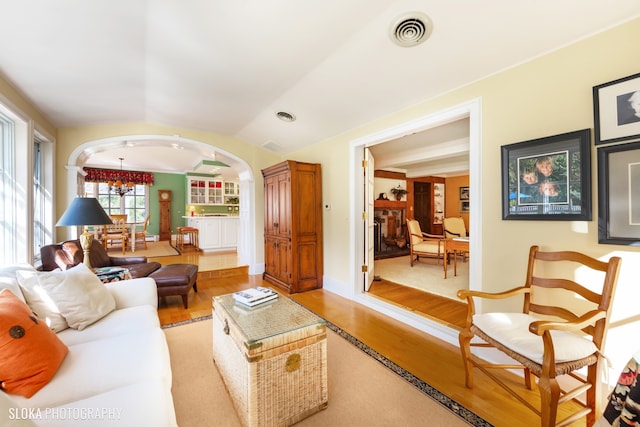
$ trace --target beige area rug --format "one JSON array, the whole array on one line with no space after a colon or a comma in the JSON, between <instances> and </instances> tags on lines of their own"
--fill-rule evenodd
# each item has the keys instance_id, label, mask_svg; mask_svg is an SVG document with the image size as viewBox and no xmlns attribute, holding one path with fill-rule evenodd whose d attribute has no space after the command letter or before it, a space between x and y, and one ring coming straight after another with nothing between
<instances>
[{"instance_id":1,"label":"beige area rug","mask_svg":"<svg viewBox=\"0 0 640 427\"><path fill-rule=\"evenodd\" d=\"M464 262L461 257L458 259L457 268L457 276L454 276L453 265L448 265L447 279L444 278L444 271L442 261L437 264L435 259L425 259L417 262L410 266L409 255L400 257L383 259L374 261L374 275L386 280L399 284L419 289L441 296L460 301L457 297L456 294L459 289L469 289L469 261Z\"/></svg>"},{"instance_id":2,"label":"beige area rug","mask_svg":"<svg viewBox=\"0 0 640 427\"><path fill-rule=\"evenodd\" d=\"M129 249L123 254L121 246L113 246L108 249L108 255L116 257L143 256L150 257L156 257L180 255L179 251L171 245L169 241L147 241L147 249L144 249L144 247L141 243L137 243L136 248L133 252Z\"/></svg>"},{"instance_id":3,"label":"beige area rug","mask_svg":"<svg viewBox=\"0 0 640 427\"><path fill-rule=\"evenodd\" d=\"M430 396L426 394L333 331L328 330L328 390L329 402L327 408L296 424L300 426L426 426L446 426L489 425L483 420L477 421L477 416L456 406L451 410L463 412L457 415ZM212 323L211 319L164 329L169 346L173 376L172 390L178 424L182 427L219 426L241 426L235 410L212 358ZM445 396L440 394L443 400L451 401ZM472 425L461 418L471 420Z\"/></svg>"}]
</instances>

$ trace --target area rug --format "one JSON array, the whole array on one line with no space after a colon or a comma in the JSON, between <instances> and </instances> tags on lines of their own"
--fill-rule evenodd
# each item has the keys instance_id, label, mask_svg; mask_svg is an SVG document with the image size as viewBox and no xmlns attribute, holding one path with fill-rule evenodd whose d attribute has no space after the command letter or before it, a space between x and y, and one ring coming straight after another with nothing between
<instances>
[{"instance_id":1,"label":"area rug","mask_svg":"<svg viewBox=\"0 0 640 427\"><path fill-rule=\"evenodd\" d=\"M327 323L329 405L326 409L302 421L297 425L304 426L348 425L353 426L386 426L393 425L416 426L491 426L486 421L435 389L331 323ZM206 425L227 426L240 426L232 403L212 358L212 329L211 315L200 318L163 326L170 349L173 374L173 394L178 424L182 427Z\"/></svg>"},{"instance_id":2,"label":"area rug","mask_svg":"<svg viewBox=\"0 0 640 427\"><path fill-rule=\"evenodd\" d=\"M447 279L444 278L444 269L441 261L438 263L431 259L420 260L412 266L410 264L409 256L398 257L376 260L374 264L374 275L389 281L418 289L438 295L459 301L456 294L459 289L469 289L469 261L458 260L457 271L457 276L454 276L453 265L448 266Z\"/></svg>"},{"instance_id":3,"label":"area rug","mask_svg":"<svg viewBox=\"0 0 640 427\"><path fill-rule=\"evenodd\" d=\"M176 248L172 246L170 241L148 241L146 250L139 242L136 246L136 250L132 252L129 248L123 255L121 247L116 246L109 248L108 252L109 256L118 257L141 256L152 257L175 256L181 254Z\"/></svg>"}]
</instances>

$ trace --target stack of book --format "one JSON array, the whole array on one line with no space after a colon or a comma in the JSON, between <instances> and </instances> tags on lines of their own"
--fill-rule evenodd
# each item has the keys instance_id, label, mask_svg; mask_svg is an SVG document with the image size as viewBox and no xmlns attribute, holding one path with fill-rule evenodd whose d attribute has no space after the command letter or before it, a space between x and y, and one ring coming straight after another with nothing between
<instances>
[{"instance_id":1,"label":"stack of book","mask_svg":"<svg viewBox=\"0 0 640 427\"><path fill-rule=\"evenodd\" d=\"M121 267L115 266L110 267L105 267L95 268L94 271L100 280L104 283L129 279L131 279L131 275L128 269Z\"/></svg>"},{"instance_id":2,"label":"stack of book","mask_svg":"<svg viewBox=\"0 0 640 427\"><path fill-rule=\"evenodd\" d=\"M234 293L234 297L235 301L246 306L252 307L278 298L278 293L268 288L261 287L257 287L239 291Z\"/></svg>"}]
</instances>

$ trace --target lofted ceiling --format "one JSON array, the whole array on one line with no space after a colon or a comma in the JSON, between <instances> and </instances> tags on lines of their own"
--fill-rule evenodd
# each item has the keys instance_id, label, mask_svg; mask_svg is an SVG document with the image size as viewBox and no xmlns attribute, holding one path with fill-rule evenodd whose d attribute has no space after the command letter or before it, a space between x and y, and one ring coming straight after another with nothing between
<instances>
[{"instance_id":1,"label":"lofted ceiling","mask_svg":"<svg viewBox=\"0 0 640 427\"><path fill-rule=\"evenodd\" d=\"M3 3L0 19L0 74L19 89L58 128L101 124L145 122L225 134L284 155L526 61L640 15L639 0L562 0L519 1L507 0L346 0L90 0L26 0ZM138 147L122 145L86 153L88 165L100 166L124 156L126 169L186 171L203 158L214 154L188 149L180 153L168 143L149 151L149 140ZM388 34L393 23L410 12L424 12L433 24L430 39L413 47L399 47ZM403 169L411 164L398 151L378 148L377 158L388 151L399 159L395 164L381 157L378 163ZM288 123L276 117L277 112L291 113L297 120ZM464 154L449 154L451 164L459 164ZM452 128L451 141L460 144L459 132ZM436 144L443 148L442 134ZM427 164L412 167L427 170Z\"/></svg>"}]
</instances>

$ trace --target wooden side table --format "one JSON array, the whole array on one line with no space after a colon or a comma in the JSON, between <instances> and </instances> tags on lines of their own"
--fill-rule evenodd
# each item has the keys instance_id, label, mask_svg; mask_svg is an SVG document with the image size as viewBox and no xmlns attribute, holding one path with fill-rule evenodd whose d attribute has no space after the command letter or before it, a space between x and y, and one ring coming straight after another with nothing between
<instances>
[{"instance_id":1,"label":"wooden side table","mask_svg":"<svg viewBox=\"0 0 640 427\"><path fill-rule=\"evenodd\" d=\"M469 252L469 238L450 238L444 240L444 250L445 254L444 261L444 274L445 280L447 277L447 260L449 252L454 254L454 276L458 275L457 274L457 260L456 251Z\"/></svg>"}]
</instances>

